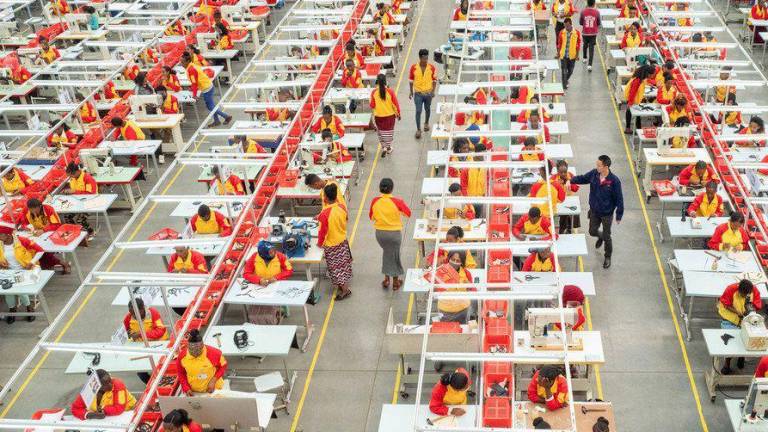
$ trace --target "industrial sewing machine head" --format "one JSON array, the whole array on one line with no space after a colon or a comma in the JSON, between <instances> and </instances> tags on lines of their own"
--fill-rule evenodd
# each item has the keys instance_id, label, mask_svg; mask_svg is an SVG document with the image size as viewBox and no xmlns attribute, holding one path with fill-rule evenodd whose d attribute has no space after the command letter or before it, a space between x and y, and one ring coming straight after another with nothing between
<instances>
[{"instance_id":1,"label":"industrial sewing machine head","mask_svg":"<svg viewBox=\"0 0 768 432\"><path fill-rule=\"evenodd\" d=\"M693 155L693 152L685 145L681 148L672 148L672 142L674 137L678 137L683 138L682 142L687 144L689 138L693 132L693 127L659 127L656 131L656 142L659 155L669 157L680 156L680 157Z\"/></svg>"},{"instance_id":2,"label":"industrial sewing machine head","mask_svg":"<svg viewBox=\"0 0 768 432\"><path fill-rule=\"evenodd\" d=\"M738 426L735 430L738 432L750 432L765 431L768 426L768 378L754 378L751 383L745 398L741 403L741 420Z\"/></svg>"},{"instance_id":3,"label":"industrial sewing machine head","mask_svg":"<svg viewBox=\"0 0 768 432\"><path fill-rule=\"evenodd\" d=\"M569 346L575 345L573 340L571 327L577 322L578 317L576 308L528 308L526 312L531 347L543 349L561 349L563 344L560 330L555 328L549 328L553 324L560 324L561 320L561 312L565 321L565 326L566 340Z\"/></svg>"},{"instance_id":4,"label":"industrial sewing machine head","mask_svg":"<svg viewBox=\"0 0 768 432\"><path fill-rule=\"evenodd\" d=\"M768 330L766 327L765 320L761 315L756 312L752 311L742 319L740 333L746 349L750 351L765 351L768 347Z\"/></svg>"},{"instance_id":5,"label":"industrial sewing machine head","mask_svg":"<svg viewBox=\"0 0 768 432\"><path fill-rule=\"evenodd\" d=\"M105 167L110 169L114 169L114 165L112 159L112 148L94 148L92 149L81 149L79 154L83 165L88 172L93 173L99 172L100 167Z\"/></svg>"},{"instance_id":6,"label":"industrial sewing machine head","mask_svg":"<svg viewBox=\"0 0 768 432\"><path fill-rule=\"evenodd\" d=\"M440 199L437 197L425 197L424 200L424 205L428 228L431 227L437 227L440 210Z\"/></svg>"},{"instance_id":7,"label":"industrial sewing machine head","mask_svg":"<svg viewBox=\"0 0 768 432\"><path fill-rule=\"evenodd\" d=\"M19 48L15 51L18 55L19 59L21 65L27 68L30 68L34 66L39 54L41 51L40 47L33 47L29 48Z\"/></svg>"},{"instance_id":8,"label":"industrial sewing machine head","mask_svg":"<svg viewBox=\"0 0 768 432\"><path fill-rule=\"evenodd\" d=\"M636 47L634 48L625 48L626 58L626 63L628 67L632 70L636 69L640 64L646 64L650 58L653 52L653 48L649 47Z\"/></svg>"},{"instance_id":9,"label":"industrial sewing machine head","mask_svg":"<svg viewBox=\"0 0 768 432\"><path fill-rule=\"evenodd\" d=\"M161 105L162 102L159 95L154 94L152 95L130 95L129 100L131 110L137 121L150 120L155 120L161 117L157 109L149 110L146 108L149 106L157 107ZM149 113L153 111L153 115Z\"/></svg>"},{"instance_id":10,"label":"industrial sewing machine head","mask_svg":"<svg viewBox=\"0 0 768 432\"><path fill-rule=\"evenodd\" d=\"M89 17L88 14L72 13L64 15L64 19L67 25L67 28L74 34L82 33L86 33L90 31L88 24Z\"/></svg>"}]
</instances>

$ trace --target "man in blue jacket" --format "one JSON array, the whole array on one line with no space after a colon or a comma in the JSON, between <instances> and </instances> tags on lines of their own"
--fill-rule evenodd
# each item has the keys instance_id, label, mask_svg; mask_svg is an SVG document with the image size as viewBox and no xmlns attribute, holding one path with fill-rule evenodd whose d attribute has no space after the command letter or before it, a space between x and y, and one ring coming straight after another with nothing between
<instances>
[{"instance_id":1,"label":"man in blue jacket","mask_svg":"<svg viewBox=\"0 0 768 432\"><path fill-rule=\"evenodd\" d=\"M598 238L595 247L599 248L604 244L605 250L603 267L607 269L611 266L611 257L613 249L611 235L611 227L615 211L617 225L622 220L624 210L623 199L620 179L610 171L611 159L606 155L600 155L596 163L596 168L584 174L572 177L571 183L578 184L590 184L588 219L589 217L589 235ZM602 232L599 230L602 225Z\"/></svg>"}]
</instances>

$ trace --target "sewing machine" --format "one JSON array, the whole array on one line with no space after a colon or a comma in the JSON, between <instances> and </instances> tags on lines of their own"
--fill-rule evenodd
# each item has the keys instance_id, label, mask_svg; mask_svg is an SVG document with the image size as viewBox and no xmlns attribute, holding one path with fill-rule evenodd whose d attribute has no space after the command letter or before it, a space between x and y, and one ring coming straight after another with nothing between
<instances>
[{"instance_id":1,"label":"sewing machine","mask_svg":"<svg viewBox=\"0 0 768 432\"><path fill-rule=\"evenodd\" d=\"M693 156L693 152L686 147L688 139L692 134L692 127L658 127L656 134L656 143L658 150L658 154L662 156L677 156L682 157L689 156ZM671 143L673 137L682 137L685 144L683 148L672 148Z\"/></svg>"},{"instance_id":2,"label":"sewing machine","mask_svg":"<svg viewBox=\"0 0 768 432\"><path fill-rule=\"evenodd\" d=\"M0 38L4 38L11 37L13 32L11 31L17 29L17 26L15 20L13 21L0 21Z\"/></svg>"},{"instance_id":3,"label":"sewing machine","mask_svg":"<svg viewBox=\"0 0 768 432\"><path fill-rule=\"evenodd\" d=\"M741 403L741 422L736 432L750 432L765 431L768 426L768 378L754 378L751 384L745 398Z\"/></svg>"},{"instance_id":4,"label":"sewing machine","mask_svg":"<svg viewBox=\"0 0 768 432\"><path fill-rule=\"evenodd\" d=\"M222 15L222 19L232 24L240 22L245 22L245 17L249 16L250 13L247 2L241 1L234 5L221 5L220 10Z\"/></svg>"},{"instance_id":5,"label":"sewing machine","mask_svg":"<svg viewBox=\"0 0 768 432\"><path fill-rule=\"evenodd\" d=\"M625 48L626 62L627 66L632 70L636 69L641 62L639 58L644 57L649 60L654 50L650 47L636 47L634 48ZM647 61L643 62L647 64Z\"/></svg>"},{"instance_id":6,"label":"sewing machine","mask_svg":"<svg viewBox=\"0 0 768 432\"><path fill-rule=\"evenodd\" d=\"M572 335L571 327L576 323L578 317L576 308L528 308L526 314L530 336L530 343L533 348L544 349L562 349L561 330L553 329L550 330L550 324L559 324L561 319L561 311L564 317L566 338L569 347L575 345Z\"/></svg>"},{"instance_id":7,"label":"sewing machine","mask_svg":"<svg viewBox=\"0 0 768 432\"><path fill-rule=\"evenodd\" d=\"M196 35L197 41L197 46L201 48L201 53L204 55L215 50L210 49L210 45L215 45L216 37L216 33L199 33Z\"/></svg>"},{"instance_id":8,"label":"sewing machine","mask_svg":"<svg viewBox=\"0 0 768 432\"><path fill-rule=\"evenodd\" d=\"M30 48L19 48L15 51L18 55L19 61L21 65L27 68L32 68L39 58L40 63L43 60L38 57L41 51L40 47L32 47Z\"/></svg>"},{"instance_id":9,"label":"sewing machine","mask_svg":"<svg viewBox=\"0 0 768 432\"><path fill-rule=\"evenodd\" d=\"M91 173L95 173L99 172L101 167L105 167L111 170L115 168L112 158L112 148L95 148L93 149L81 149L79 153L81 161L86 170Z\"/></svg>"},{"instance_id":10,"label":"sewing machine","mask_svg":"<svg viewBox=\"0 0 768 432\"><path fill-rule=\"evenodd\" d=\"M766 327L764 318L753 310L742 319L740 334L746 349L750 351L763 351L768 349L768 330Z\"/></svg>"},{"instance_id":11,"label":"sewing machine","mask_svg":"<svg viewBox=\"0 0 768 432\"><path fill-rule=\"evenodd\" d=\"M75 34L82 33L89 33L90 29L88 25L89 16L86 14L70 13L65 15L64 14L64 19L70 32Z\"/></svg>"},{"instance_id":12,"label":"sewing machine","mask_svg":"<svg viewBox=\"0 0 768 432\"><path fill-rule=\"evenodd\" d=\"M424 202L425 216L427 220L428 226L437 226L440 212L440 199L432 197L425 197Z\"/></svg>"},{"instance_id":13,"label":"sewing machine","mask_svg":"<svg viewBox=\"0 0 768 432\"><path fill-rule=\"evenodd\" d=\"M129 99L131 110L137 121L150 120L148 121L157 120L161 115L156 108L162 104L161 99L159 95L131 95ZM148 106L152 106L156 109L153 109L154 113L150 114L147 108Z\"/></svg>"}]
</instances>

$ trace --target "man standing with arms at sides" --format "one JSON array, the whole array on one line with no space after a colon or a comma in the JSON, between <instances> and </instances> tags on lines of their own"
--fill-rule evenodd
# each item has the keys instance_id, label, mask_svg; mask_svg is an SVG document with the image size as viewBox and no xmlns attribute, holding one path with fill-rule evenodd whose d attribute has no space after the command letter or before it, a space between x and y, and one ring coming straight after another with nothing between
<instances>
[{"instance_id":1,"label":"man standing with arms at sides","mask_svg":"<svg viewBox=\"0 0 768 432\"><path fill-rule=\"evenodd\" d=\"M571 18L565 18L564 23L565 27L560 32L557 37L557 41L558 57L560 60L562 75L562 81L563 87L566 91L568 87L568 82L574 70L575 64L578 59L581 45L581 33L573 27Z\"/></svg>"},{"instance_id":2,"label":"man standing with arms at sides","mask_svg":"<svg viewBox=\"0 0 768 432\"><path fill-rule=\"evenodd\" d=\"M595 7L595 0L587 0L587 7L580 13L580 25L582 26L583 46L583 62L587 63L587 70L591 73L594 54L594 50L601 23L600 13Z\"/></svg>"},{"instance_id":3,"label":"man standing with arms at sides","mask_svg":"<svg viewBox=\"0 0 768 432\"><path fill-rule=\"evenodd\" d=\"M431 112L431 102L434 95L437 81L437 71L434 65L428 63L429 53L428 49L420 49L418 54L419 56L419 61L411 66L409 76L409 98L414 99L416 110L415 114L416 122L416 129L415 138L420 139L422 135L421 116L423 108L425 116L423 131L427 133L430 129L429 124Z\"/></svg>"},{"instance_id":4,"label":"man standing with arms at sides","mask_svg":"<svg viewBox=\"0 0 768 432\"><path fill-rule=\"evenodd\" d=\"M600 155L596 163L596 168L584 174L572 177L571 184L590 184L588 216L589 220L589 235L598 238L595 247L599 248L605 243L605 248L603 268L608 269L611 265L612 246L611 229L615 211L616 223L619 224L622 219L624 210L623 199L620 179L610 171L611 159L606 155ZM602 225L602 232L599 231Z\"/></svg>"}]
</instances>

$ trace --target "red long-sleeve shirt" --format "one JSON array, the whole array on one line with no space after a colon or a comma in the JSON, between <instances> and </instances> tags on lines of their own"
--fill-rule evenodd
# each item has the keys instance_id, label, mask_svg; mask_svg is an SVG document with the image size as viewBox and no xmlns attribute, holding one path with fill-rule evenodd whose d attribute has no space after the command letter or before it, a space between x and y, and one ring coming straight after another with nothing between
<instances>
[{"instance_id":1,"label":"red long-sleeve shirt","mask_svg":"<svg viewBox=\"0 0 768 432\"><path fill-rule=\"evenodd\" d=\"M708 248L715 250L721 250L721 245L723 241L723 236L725 232L729 230L729 222L726 222L717 227L713 235L710 239L708 243ZM749 236L746 230L742 227L739 227L739 232L742 238L742 242L743 250L748 250L748 246Z\"/></svg>"},{"instance_id":2,"label":"red long-sleeve shirt","mask_svg":"<svg viewBox=\"0 0 768 432\"><path fill-rule=\"evenodd\" d=\"M213 380L218 380L222 378L226 372L227 368L227 363L223 356L221 351L206 344L205 349L205 354L209 362L215 368ZM185 347L179 354L176 360L179 382L181 387L184 392L189 392L192 388L189 382L188 373L182 362L189 353Z\"/></svg>"},{"instance_id":3,"label":"red long-sleeve shirt","mask_svg":"<svg viewBox=\"0 0 768 432\"><path fill-rule=\"evenodd\" d=\"M275 256L269 263L265 263L258 253L254 253L246 262L243 276L247 281L255 284L259 284L262 278L273 278L277 280L285 280L293 274L293 269L287 257L283 253L277 252Z\"/></svg>"},{"instance_id":4,"label":"red long-sleeve shirt","mask_svg":"<svg viewBox=\"0 0 768 432\"><path fill-rule=\"evenodd\" d=\"M556 383L552 386L556 388L552 394L550 399L545 399L545 389L538 384L539 371L537 370L534 374L528 386L528 397L531 402L536 403L544 403L549 410L557 410L567 405L568 401L568 390L566 378L560 375L556 378Z\"/></svg>"},{"instance_id":5,"label":"red long-sleeve shirt","mask_svg":"<svg viewBox=\"0 0 768 432\"><path fill-rule=\"evenodd\" d=\"M702 176L697 175L695 171L695 164L691 164L681 171L679 175L678 181L680 185L684 185L686 186L690 184L692 179L694 180L700 180L697 182L703 185L710 180L718 181L718 177L715 171L711 165L707 165L706 170Z\"/></svg>"},{"instance_id":6,"label":"red long-sleeve shirt","mask_svg":"<svg viewBox=\"0 0 768 432\"><path fill-rule=\"evenodd\" d=\"M760 378L768 378L768 356L763 356L765 357L762 357L757 366L755 373L755 377Z\"/></svg>"},{"instance_id":7,"label":"red long-sleeve shirt","mask_svg":"<svg viewBox=\"0 0 768 432\"><path fill-rule=\"evenodd\" d=\"M431 395L429 406L431 412L438 415L447 415L450 411L450 407L445 404L444 398L449 389L449 385L441 383L442 381L438 381L433 388ZM461 373L467 375L469 381L469 375L462 367L454 373Z\"/></svg>"},{"instance_id":8,"label":"red long-sleeve shirt","mask_svg":"<svg viewBox=\"0 0 768 432\"><path fill-rule=\"evenodd\" d=\"M529 223L529 216L526 214L521 217L514 225L512 231L513 235L518 238L525 234L526 223ZM543 233L539 234L547 234L543 239L548 239L552 237L552 232L550 219L546 217L540 217L538 223Z\"/></svg>"},{"instance_id":9,"label":"red long-sleeve shirt","mask_svg":"<svg viewBox=\"0 0 768 432\"><path fill-rule=\"evenodd\" d=\"M131 396L122 380L112 377L112 384L113 387L111 391L113 404L101 406L103 413L107 416L116 416L121 414L132 407L136 400ZM71 411L74 416L79 419L84 420L89 410L79 393L71 407ZM119 402L122 398L123 403Z\"/></svg>"},{"instance_id":10,"label":"red long-sleeve shirt","mask_svg":"<svg viewBox=\"0 0 768 432\"><path fill-rule=\"evenodd\" d=\"M144 326L146 336L148 340L153 341L163 339L166 334L166 327L163 325L160 313L154 307L148 307L145 311L149 313L150 326ZM125 316L123 321L124 327L129 334L131 333L131 322L133 321L137 323L129 312ZM148 318L146 316L144 320Z\"/></svg>"}]
</instances>

